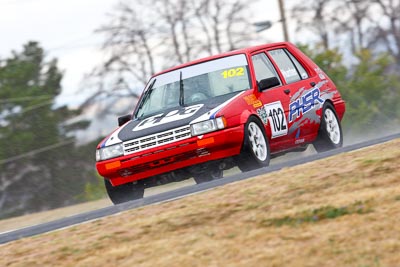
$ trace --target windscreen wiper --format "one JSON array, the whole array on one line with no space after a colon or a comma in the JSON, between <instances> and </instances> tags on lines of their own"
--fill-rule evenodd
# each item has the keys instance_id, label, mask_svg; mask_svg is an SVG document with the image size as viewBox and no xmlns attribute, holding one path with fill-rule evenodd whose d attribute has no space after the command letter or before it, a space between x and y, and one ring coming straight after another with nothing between
<instances>
[{"instance_id":1,"label":"windscreen wiper","mask_svg":"<svg viewBox=\"0 0 400 267\"><path fill-rule=\"evenodd\" d=\"M153 81L148 88L144 94L144 95L141 102L140 103L138 108L137 111L136 115L137 115L144 104L150 96L153 90L153 87L157 79L154 79Z\"/></svg>"},{"instance_id":2,"label":"windscreen wiper","mask_svg":"<svg viewBox=\"0 0 400 267\"><path fill-rule=\"evenodd\" d=\"M184 86L182 76L182 71L180 71L180 91L179 104L180 106L184 106Z\"/></svg>"}]
</instances>

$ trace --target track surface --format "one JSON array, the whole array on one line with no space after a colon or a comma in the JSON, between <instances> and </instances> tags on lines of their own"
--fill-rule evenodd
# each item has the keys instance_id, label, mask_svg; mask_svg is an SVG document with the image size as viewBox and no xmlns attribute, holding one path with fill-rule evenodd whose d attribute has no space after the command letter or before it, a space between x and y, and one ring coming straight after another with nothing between
<instances>
[{"instance_id":1,"label":"track surface","mask_svg":"<svg viewBox=\"0 0 400 267\"><path fill-rule=\"evenodd\" d=\"M37 225L0 234L0 244L1 244L27 237L36 235L63 228L96 219L144 206L174 199L183 197L195 193L203 191L237 181L246 179L263 174L277 171L286 167L291 167L342 153L370 146L389 141L400 137L400 133L351 145L338 149L290 160L263 168L243 173L236 174L231 176L201 184L188 186L174 190L147 197L141 199L103 208L98 210L88 212L42 224Z\"/></svg>"}]
</instances>

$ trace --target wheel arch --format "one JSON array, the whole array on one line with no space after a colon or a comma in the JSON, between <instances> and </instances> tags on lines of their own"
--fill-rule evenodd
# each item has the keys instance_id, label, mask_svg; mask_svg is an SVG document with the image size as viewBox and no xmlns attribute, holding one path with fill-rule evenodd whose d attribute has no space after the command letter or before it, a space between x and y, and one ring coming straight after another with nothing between
<instances>
[{"instance_id":1,"label":"wheel arch","mask_svg":"<svg viewBox=\"0 0 400 267\"><path fill-rule=\"evenodd\" d=\"M241 171L248 171L252 169L268 166L271 157L270 150L270 145L269 147L270 140L267 134L266 125L262 121L260 117L252 113L247 119L246 123L243 126L244 134L244 138L242 143L241 152L238 156L234 157L238 166ZM249 143L254 142L258 143L255 138L252 142L247 137L248 126L251 123L255 123L264 136L265 143L261 145L265 147L266 158L258 158L258 153L254 151L254 147Z\"/></svg>"},{"instance_id":2,"label":"wheel arch","mask_svg":"<svg viewBox=\"0 0 400 267\"><path fill-rule=\"evenodd\" d=\"M323 110L325 105L328 104L332 105L332 106L336 111L336 108L333 101L330 99L326 99L322 105L321 103L321 106L317 113L319 117L319 121L320 119L319 123L321 123L323 114Z\"/></svg>"},{"instance_id":3,"label":"wheel arch","mask_svg":"<svg viewBox=\"0 0 400 267\"><path fill-rule=\"evenodd\" d=\"M335 109L336 111L336 108L334 102L330 99L326 99L324 103L325 104L326 103L330 103Z\"/></svg>"},{"instance_id":4,"label":"wheel arch","mask_svg":"<svg viewBox=\"0 0 400 267\"><path fill-rule=\"evenodd\" d=\"M241 119L241 123L243 126L243 131L248 121L252 118L256 119L258 123L264 130L264 132L269 142L271 139L271 133L272 133L268 122L266 125L262 120L258 115L258 114L248 112L247 114L242 113ZM244 134L243 137L242 145L241 149L243 149L246 141L245 136Z\"/></svg>"},{"instance_id":5,"label":"wheel arch","mask_svg":"<svg viewBox=\"0 0 400 267\"><path fill-rule=\"evenodd\" d=\"M317 152L322 152L336 148L342 147L343 143L343 131L341 126L340 119L337 114L335 106L331 101L325 101L321 110L321 116L319 128L317 138L313 142L314 147ZM327 121L325 121L325 111L328 106L332 113L335 118L335 123L334 127L332 126L327 127ZM332 138L332 133L336 133L336 137L339 133L339 141L337 144ZM333 119L329 124L333 122Z\"/></svg>"}]
</instances>

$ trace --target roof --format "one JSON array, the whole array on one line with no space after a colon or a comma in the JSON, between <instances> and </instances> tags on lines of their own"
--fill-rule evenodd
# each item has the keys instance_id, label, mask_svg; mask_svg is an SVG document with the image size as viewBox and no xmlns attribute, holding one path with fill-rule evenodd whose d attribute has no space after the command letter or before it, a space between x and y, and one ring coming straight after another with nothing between
<instances>
[{"instance_id":1,"label":"roof","mask_svg":"<svg viewBox=\"0 0 400 267\"><path fill-rule=\"evenodd\" d=\"M265 50L263 49L279 46L284 46L282 45L288 46L292 45L291 43L287 42L278 42L276 43L272 43L249 47L235 50L219 54L206 57L192 61L182 64L176 66L165 70L160 72L153 75L154 76L172 71L178 69L192 65L194 65L208 61L213 60L224 57L240 54L249 54L259 50Z\"/></svg>"}]
</instances>

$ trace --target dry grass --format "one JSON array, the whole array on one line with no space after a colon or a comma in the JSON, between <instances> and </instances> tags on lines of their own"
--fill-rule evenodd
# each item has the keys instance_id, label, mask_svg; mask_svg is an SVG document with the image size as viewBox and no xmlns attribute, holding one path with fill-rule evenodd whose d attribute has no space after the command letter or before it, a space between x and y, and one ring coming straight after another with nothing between
<instances>
[{"instance_id":1,"label":"dry grass","mask_svg":"<svg viewBox=\"0 0 400 267\"><path fill-rule=\"evenodd\" d=\"M3 233L18 229L36 225L60 219L68 217L86 212L92 211L113 205L109 198L107 198L75 205L69 206L51 210L39 212L11 218L0 220L0 233ZM173 190L181 187L190 185L195 184L194 179L190 179L180 182L176 182L164 185L146 189L145 193L145 197Z\"/></svg>"},{"instance_id":2,"label":"dry grass","mask_svg":"<svg viewBox=\"0 0 400 267\"><path fill-rule=\"evenodd\" d=\"M103 199L99 200L90 202L52 210L39 212L36 213L0 220L0 233L11 231L13 230L31 226L43 223L48 222L89 211L106 207L112 205L111 201L108 199Z\"/></svg>"},{"instance_id":3,"label":"dry grass","mask_svg":"<svg viewBox=\"0 0 400 267\"><path fill-rule=\"evenodd\" d=\"M231 184L206 192L166 203L145 207L55 232L13 242L0 246L0 266L288 266L400 266L400 172L400 139L381 145L349 153Z\"/></svg>"}]
</instances>

